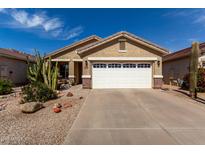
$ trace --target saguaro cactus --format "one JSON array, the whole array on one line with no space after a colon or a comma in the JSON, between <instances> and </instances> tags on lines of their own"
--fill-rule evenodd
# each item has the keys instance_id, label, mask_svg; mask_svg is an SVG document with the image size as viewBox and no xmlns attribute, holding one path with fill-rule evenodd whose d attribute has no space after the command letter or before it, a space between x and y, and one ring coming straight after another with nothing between
<instances>
[{"instance_id":1,"label":"saguaro cactus","mask_svg":"<svg viewBox=\"0 0 205 154\"><path fill-rule=\"evenodd\" d=\"M199 47L199 43L197 42L193 42L192 45L191 55L190 64L190 95L192 98L196 98L197 96L197 81L198 65L198 55L200 51Z\"/></svg>"},{"instance_id":2,"label":"saguaro cactus","mask_svg":"<svg viewBox=\"0 0 205 154\"><path fill-rule=\"evenodd\" d=\"M44 80L44 82L47 86L53 90L56 90L57 86L56 87L57 83L58 67L58 62L55 63L55 67L53 68L52 69L51 62L51 58L50 56L48 61L43 63L43 67L42 72Z\"/></svg>"}]
</instances>

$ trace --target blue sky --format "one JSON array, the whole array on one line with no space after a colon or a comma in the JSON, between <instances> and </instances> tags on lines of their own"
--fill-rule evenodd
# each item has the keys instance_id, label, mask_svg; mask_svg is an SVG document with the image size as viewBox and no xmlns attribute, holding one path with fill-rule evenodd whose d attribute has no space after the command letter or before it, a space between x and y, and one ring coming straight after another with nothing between
<instances>
[{"instance_id":1,"label":"blue sky","mask_svg":"<svg viewBox=\"0 0 205 154\"><path fill-rule=\"evenodd\" d=\"M127 31L157 44L173 52L186 47L190 46L192 41L198 41L202 42L205 41L205 9L0 9L0 48L12 48L29 53L33 53L34 48L38 49L41 53L48 53L61 47L62 47L91 35L95 34L101 37L106 37L120 31Z\"/></svg>"}]
</instances>

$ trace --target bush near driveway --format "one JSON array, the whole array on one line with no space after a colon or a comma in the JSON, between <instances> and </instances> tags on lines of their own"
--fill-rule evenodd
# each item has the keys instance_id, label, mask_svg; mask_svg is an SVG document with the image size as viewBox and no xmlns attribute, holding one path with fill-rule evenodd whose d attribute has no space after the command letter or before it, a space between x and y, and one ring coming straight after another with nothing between
<instances>
[{"instance_id":1,"label":"bush near driveway","mask_svg":"<svg viewBox=\"0 0 205 154\"><path fill-rule=\"evenodd\" d=\"M197 91L200 92L205 92L205 68L200 68L198 69L198 73L197 80L198 78L197 83ZM190 74L188 74L184 76L183 80L183 84L181 86L182 89L188 90L189 88L189 84Z\"/></svg>"},{"instance_id":2,"label":"bush near driveway","mask_svg":"<svg viewBox=\"0 0 205 154\"><path fill-rule=\"evenodd\" d=\"M25 102L45 102L51 99L57 98L57 96L56 92L51 89L45 84L41 82L35 82L30 84L29 84L22 88L23 100Z\"/></svg>"},{"instance_id":3,"label":"bush near driveway","mask_svg":"<svg viewBox=\"0 0 205 154\"><path fill-rule=\"evenodd\" d=\"M11 81L9 80L0 80L0 95L8 94L12 92L12 87L13 85Z\"/></svg>"}]
</instances>

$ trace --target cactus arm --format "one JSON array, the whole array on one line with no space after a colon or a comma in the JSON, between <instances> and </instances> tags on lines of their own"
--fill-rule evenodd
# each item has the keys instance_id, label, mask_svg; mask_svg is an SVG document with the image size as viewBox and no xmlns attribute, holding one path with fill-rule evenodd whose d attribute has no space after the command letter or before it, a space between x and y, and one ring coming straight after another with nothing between
<instances>
[{"instance_id":1,"label":"cactus arm","mask_svg":"<svg viewBox=\"0 0 205 154\"><path fill-rule=\"evenodd\" d=\"M192 44L191 56L190 63L190 90L189 88L190 92L190 96L193 98L196 98L197 96L197 81L198 65L198 55L200 51L199 47L199 43L195 42L193 43Z\"/></svg>"},{"instance_id":2,"label":"cactus arm","mask_svg":"<svg viewBox=\"0 0 205 154\"><path fill-rule=\"evenodd\" d=\"M44 61L43 65L42 72L44 80L44 82L48 87L48 80L46 70L46 63Z\"/></svg>"},{"instance_id":3,"label":"cactus arm","mask_svg":"<svg viewBox=\"0 0 205 154\"><path fill-rule=\"evenodd\" d=\"M49 57L48 64L48 81L50 88L51 86L51 57Z\"/></svg>"}]
</instances>

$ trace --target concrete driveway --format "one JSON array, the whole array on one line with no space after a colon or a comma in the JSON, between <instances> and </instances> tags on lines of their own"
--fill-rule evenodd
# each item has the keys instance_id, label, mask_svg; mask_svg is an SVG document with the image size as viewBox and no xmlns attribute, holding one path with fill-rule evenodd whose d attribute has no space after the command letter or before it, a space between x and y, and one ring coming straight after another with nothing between
<instances>
[{"instance_id":1,"label":"concrete driveway","mask_svg":"<svg viewBox=\"0 0 205 154\"><path fill-rule=\"evenodd\" d=\"M91 90L89 95L70 131L63 144L205 144L205 105L200 105L187 97L182 95L163 91L162 90L144 89L114 89L110 90Z\"/></svg>"}]
</instances>

